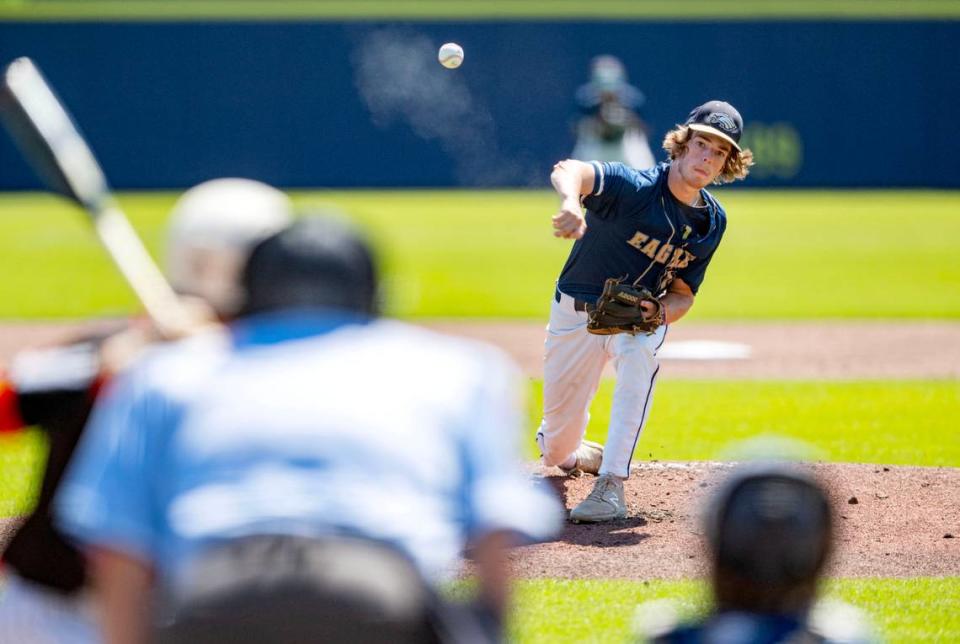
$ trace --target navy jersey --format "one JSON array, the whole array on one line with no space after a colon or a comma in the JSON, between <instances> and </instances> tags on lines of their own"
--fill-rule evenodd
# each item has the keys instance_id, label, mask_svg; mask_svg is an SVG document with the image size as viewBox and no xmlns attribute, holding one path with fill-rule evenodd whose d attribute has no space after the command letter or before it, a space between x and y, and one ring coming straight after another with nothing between
<instances>
[{"instance_id":1,"label":"navy jersey","mask_svg":"<svg viewBox=\"0 0 960 644\"><path fill-rule=\"evenodd\" d=\"M659 295L674 276L681 278L696 293L704 278L706 269L723 235L727 217L718 202L705 190L701 191L706 207L694 208L679 202L666 185L670 164L661 164L649 170L639 171L620 163L592 162L595 172L594 190L583 199L587 229L586 234L575 242L558 280L559 290L573 297L593 302L601 293L605 279L622 276L629 282L637 281Z\"/></svg>"},{"instance_id":2,"label":"navy jersey","mask_svg":"<svg viewBox=\"0 0 960 644\"><path fill-rule=\"evenodd\" d=\"M867 644L878 641L862 612L853 606L832 600L819 601L807 617L798 617L737 611L728 611L710 615L697 624L673 625L669 623L676 615L661 599L639 606L638 610L659 618L639 627L641 640L655 644L708 644L720 642L735 644Z\"/></svg>"},{"instance_id":3,"label":"navy jersey","mask_svg":"<svg viewBox=\"0 0 960 644\"><path fill-rule=\"evenodd\" d=\"M746 613L726 613L712 617L702 624L683 625L648 639L654 644L707 644L713 642L732 642L738 644L783 644L789 642L802 642L806 644L827 643L831 642L821 634L812 632L803 621L781 616L765 615Z\"/></svg>"}]
</instances>

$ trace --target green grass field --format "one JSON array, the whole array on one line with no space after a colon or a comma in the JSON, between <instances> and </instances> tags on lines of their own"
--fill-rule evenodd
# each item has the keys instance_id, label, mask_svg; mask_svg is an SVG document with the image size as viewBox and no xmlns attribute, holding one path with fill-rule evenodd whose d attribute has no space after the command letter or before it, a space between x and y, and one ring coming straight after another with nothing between
<instances>
[{"instance_id":1,"label":"green grass field","mask_svg":"<svg viewBox=\"0 0 960 644\"><path fill-rule=\"evenodd\" d=\"M960 416L960 381L781 382L723 381L664 381L659 382L651 414L637 447L637 460L726 460L725 451L734 443L767 434L794 439L816 446L821 461L960 467L960 431L955 420ZM604 380L593 403L587 438L604 441L613 391L613 380ZM542 383L533 382L528 427L535 428L540 420ZM532 458L537 453L532 437L527 446Z\"/></svg>"},{"instance_id":2,"label":"green grass field","mask_svg":"<svg viewBox=\"0 0 960 644\"><path fill-rule=\"evenodd\" d=\"M0 433L0 517L17 516L26 513L35 502L35 495L40 482L37 477L38 469L46 454L46 444L43 434L37 430L6 434Z\"/></svg>"},{"instance_id":3,"label":"green grass field","mask_svg":"<svg viewBox=\"0 0 960 644\"><path fill-rule=\"evenodd\" d=\"M856 319L953 320L960 318L960 192L786 192L729 190L721 195L730 215L727 236L690 318L694 320L803 320ZM549 220L557 201L548 191L297 192L298 204L342 209L365 224L383 249L392 313L409 318L545 318L553 283L570 245L551 236ZM772 433L816 444L824 461L960 467L960 381L764 382L660 381L652 415L637 450L639 460L722 460L731 441ZM64 202L44 195L6 194L0 202L0 319L75 318L131 312L136 304L76 210ZM704 610L704 585L695 581L586 581L545 579L521 581L510 632L520 642L628 641L637 603L669 596L689 613ZM950 642L960 640L960 577L903 579L834 579L826 591L863 608L886 640L892 642ZM38 433L0 436L0 517L22 513L30 507L36 483L35 466L44 456L44 441ZM164 222L174 194L128 194L121 200L154 254L162 256ZM588 435L603 440L613 383L603 382L595 402ZM541 382L530 382L528 424L532 431L540 417Z\"/></svg>"},{"instance_id":4,"label":"green grass field","mask_svg":"<svg viewBox=\"0 0 960 644\"><path fill-rule=\"evenodd\" d=\"M468 20L479 19L709 19L713 20L817 18L844 19L939 19L960 17L960 7L951 0L743 0L597 0L587 3L571 0L487 0L476 2L450 2L446 0L259 0L0 0L0 18L37 20L168 19L386 19Z\"/></svg>"},{"instance_id":5,"label":"green grass field","mask_svg":"<svg viewBox=\"0 0 960 644\"><path fill-rule=\"evenodd\" d=\"M583 642L631 642L632 622L638 604L655 599L676 600L681 615L694 615L706 609L706 592L701 582L653 580L649 582L549 580L528 580L519 583L517 599L522 610L517 612L511 626L511 633L516 640L529 644L555 644ZM864 612L876 631L888 642L960 642L960 611L955 610L960 603L960 577L947 578L877 579L847 579L830 581L824 588L825 596L852 603Z\"/></svg>"},{"instance_id":6,"label":"green grass field","mask_svg":"<svg viewBox=\"0 0 960 644\"><path fill-rule=\"evenodd\" d=\"M845 318L960 319L960 263L955 260L960 234L960 192L796 192L727 190L719 192L729 214L728 231L689 320L745 320ZM555 280L571 244L551 236L550 219L558 203L549 191L452 191L296 193L298 203L339 208L366 224L385 250L388 294L392 312L403 317L545 318ZM0 195L0 318L72 318L130 312L135 302L75 208L60 199L36 194ZM175 195L128 194L120 200L151 249L162 256L164 222Z\"/></svg>"}]
</instances>

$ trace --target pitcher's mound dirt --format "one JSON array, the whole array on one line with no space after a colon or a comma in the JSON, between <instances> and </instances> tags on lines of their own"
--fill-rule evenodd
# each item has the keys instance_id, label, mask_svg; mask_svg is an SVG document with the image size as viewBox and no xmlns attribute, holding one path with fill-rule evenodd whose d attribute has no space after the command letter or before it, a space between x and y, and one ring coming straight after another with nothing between
<instances>
[{"instance_id":1,"label":"pitcher's mound dirt","mask_svg":"<svg viewBox=\"0 0 960 644\"><path fill-rule=\"evenodd\" d=\"M514 555L515 571L523 577L652 579L690 577L704 574L703 540L699 521L701 504L730 470L730 464L693 462L689 463L648 463L634 469L625 486L629 518L604 524L566 524L561 535L553 542L518 548ZM884 576L898 577L960 575L960 502L956 499L960 484L960 469L880 466L853 464L817 464L808 466L828 489L836 510L837 544L828 575L841 577ZM568 510L587 497L596 479L588 474L579 478L562 477L554 467L543 470L543 481L558 491Z\"/></svg>"}]
</instances>

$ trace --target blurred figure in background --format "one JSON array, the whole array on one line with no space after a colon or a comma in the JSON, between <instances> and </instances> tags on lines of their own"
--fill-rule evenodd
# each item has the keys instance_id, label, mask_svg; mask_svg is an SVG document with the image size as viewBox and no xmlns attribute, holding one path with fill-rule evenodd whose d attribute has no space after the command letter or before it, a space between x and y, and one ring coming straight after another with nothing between
<instances>
[{"instance_id":1,"label":"blurred figure in background","mask_svg":"<svg viewBox=\"0 0 960 644\"><path fill-rule=\"evenodd\" d=\"M618 58L604 54L591 60L590 81L578 88L576 95L579 116L576 126L576 144L570 158L587 161L592 160L616 162L622 162L636 169L647 169L655 166L655 160L648 142L648 129L639 112L646 100L644 94L637 88L627 82L626 70Z\"/></svg>"},{"instance_id":2,"label":"blurred figure in background","mask_svg":"<svg viewBox=\"0 0 960 644\"><path fill-rule=\"evenodd\" d=\"M50 505L82 433L102 382L133 359L147 343L160 339L150 324L119 322L60 346L26 350L15 356L0 387L0 425L9 430L34 425L46 432L49 448L37 505L14 535L4 553L4 587L0 594L0 642L67 642L77 644L99 641L90 599L88 572L84 557L54 524ZM239 179L220 179L199 185L185 193L174 208L169 224L167 273L177 291L199 299L218 317L228 317L236 312L241 267L253 244L289 223L293 207L284 194L262 183Z\"/></svg>"},{"instance_id":3,"label":"blurred figure in background","mask_svg":"<svg viewBox=\"0 0 960 644\"><path fill-rule=\"evenodd\" d=\"M711 585L714 604L712 612L697 623L678 625L670 603L660 599L643 605L638 610L638 626L642 639L660 644L716 643L737 644L762 644L810 642L859 643L873 640L859 610L838 602L816 602L819 581L833 547L833 513L828 496L820 484L798 467L780 463L757 463L741 466L721 485L705 512L704 528L710 560Z\"/></svg>"},{"instance_id":4,"label":"blurred figure in background","mask_svg":"<svg viewBox=\"0 0 960 644\"><path fill-rule=\"evenodd\" d=\"M66 529L90 550L101 596L107 642L144 642L150 630L159 642L399 642L496 640L509 595L507 548L516 538L546 538L560 525L560 508L553 496L535 489L520 468L518 442L521 417L519 376L498 351L378 318L378 275L369 245L349 225L335 218L306 218L257 246L244 272L245 302L227 337L205 333L156 350L112 386L99 405L60 495L61 518ZM481 587L477 611L468 615L442 605L432 586L455 572L466 543L471 546Z\"/></svg>"}]
</instances>

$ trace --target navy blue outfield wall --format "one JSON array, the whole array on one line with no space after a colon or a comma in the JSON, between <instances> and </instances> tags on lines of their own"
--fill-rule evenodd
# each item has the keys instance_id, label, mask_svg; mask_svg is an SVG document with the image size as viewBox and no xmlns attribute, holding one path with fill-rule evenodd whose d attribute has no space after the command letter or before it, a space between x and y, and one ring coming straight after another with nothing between
<instances>
[{"instance_id":1,"label":"navy blue outfield wall","mask_svg":"<svg viewBox=\"0 0 960 644\"><path fill-rule=\"evenodd\" d=\"M549 167L572 150L573 96L595 54L610 53L625 59L630 77L649 97L645 113L656 141L693 106L709 98L724 98L738 106L748 122L747 136L760 162L749 183L756 186L891 187L960 187L956 156L960 146L960 22L691 22L448 22L414 23L284 22L254 23L0 23L0 61L23 55L33 56L74 113L117 188L180 188L214 176L249 176L290 187L547 186ZM0 135L0 189L32 189L38 185L6 135ZM446 70L435 61L436 47L451 39L464 45L467 60L459 70Z\"/></svg>"}]
</instances>

